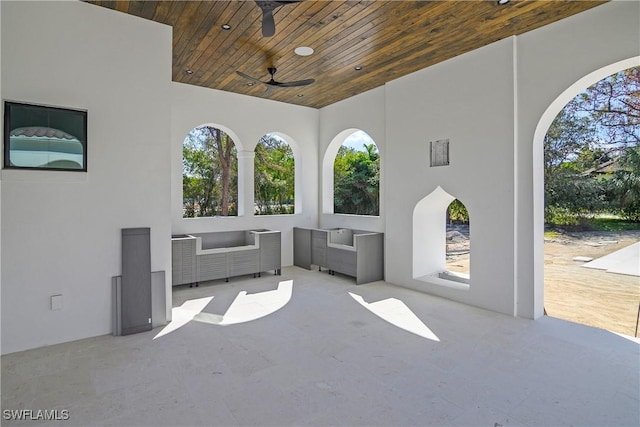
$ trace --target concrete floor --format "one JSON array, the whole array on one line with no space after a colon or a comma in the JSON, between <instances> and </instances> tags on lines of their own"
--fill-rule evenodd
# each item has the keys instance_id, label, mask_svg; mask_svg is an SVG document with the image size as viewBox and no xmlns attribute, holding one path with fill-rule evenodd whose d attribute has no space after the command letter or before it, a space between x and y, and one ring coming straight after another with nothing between
<instances>
[{"instance_id":1,"label":"concrete floor","mask_svg":"<svg viewBox=\"0 0 640 427\"><path fill-rule=\"evenodd\" d=\"M104 336L2 356L2 425L219 426L257 425L264 426L310 425L369 426L504 426L511 425L544 426L559 425L640 426L639 343L616 334L548 317L535 321L513 318L379 282L355 287L352 278L289 267L279 276L233 278L228 284L219 281L197 288L180 287L174 290L174 324L169 328L123 337ZM69 419L49 422L6 420L6 409L68 410Z\"/></svg>"}]
</instances>

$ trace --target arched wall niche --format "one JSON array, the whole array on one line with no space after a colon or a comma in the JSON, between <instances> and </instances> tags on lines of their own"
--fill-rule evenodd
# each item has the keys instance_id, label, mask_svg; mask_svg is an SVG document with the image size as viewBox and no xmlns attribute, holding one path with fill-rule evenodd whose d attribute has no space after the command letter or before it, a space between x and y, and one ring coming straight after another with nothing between
<instances>
[{"instance_id":1,"label":"arched wall niche","mask_svg":"<svg viewBox=\"0 0 640 427\"><path fill-rule=\"evenodd\" d=\"M446 271L446 211L450 204L456 197L450 194L439 185L435 190L420 200L414 207L412 219L412 279L459 289L469 289L469 280Z\"/></svg>"}]
</instances>

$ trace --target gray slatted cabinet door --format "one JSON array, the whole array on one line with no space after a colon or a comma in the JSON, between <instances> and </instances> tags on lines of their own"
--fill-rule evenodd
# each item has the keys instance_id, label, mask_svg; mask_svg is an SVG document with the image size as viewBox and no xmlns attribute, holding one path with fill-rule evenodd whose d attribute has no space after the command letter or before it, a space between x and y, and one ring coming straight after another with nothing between
<instances>
[{"instance_id":1,"label":"gray slatted cabinet door","mask_svg":"<svg viewBox=\"0 0 640 427\"><path fill-rule=\"evenodd\" d=\"M151 330L152 326L151 320L152 314L150 236L150 228L130 228L122 230L122 307L121 316L122 335L126 335Z\"/></svg>"},{"instance_id":2,"label":"gray slatted cabinet door","mask_svg":"<svg viewBox=\"0 0 640 427\"><path fill-rule=\"evenodd\" d=\"M275 232L261 233L259 238L260 250L260 267L259 272L265 272L263 271L274 270L275 274L280 274L281 264L281 232Z\"/></svg>"},{"instance_id":3,"label":"gray slatted cabinet door","mask_svg":"<svg viewBox=\"0 0 640 427\"><path fill-rule=\"evenodd\" d=\"M172 285L175 286L183 284L188 284L196 282L196 267L195 238L172 238Z\"/></svg>"},{"instance_id":4,"label":"gray slatted cabinet door","mask_svg":"<svg viewBox=\"0 0 640 427\"><path fill-rule=\"evenodd\" d=\"M181 256L182 266L181 268L182 272L181 283L186 284L192 283L196 282L196 256L195 245L196 239L186 239L181 242Z\"/></svg>"},{"instance_id":5,"label":"gray slatted cabinet door","mask_svg":"<svg viewBox=\"0 0 640 427\"><path fill-rule=\"evenodd\" d=\"M235 276L258 273L259 271L259 259L260 255L258 249L250 249L248 250L244 250L232 251L228 253L229 276Z\"/></svg>"},{"instance_id":6,"label":"gray slatted cabinet door","mask_svg":"<svg viewBox=\"0 0 640 427\"><path fill-rule=\"evenodd\" d=\"M175 286L183 284L183 272L182 249L182 242L178 240L172 240L172 286Z\"/></svg>"},{"instance_id":7,"label":"gray slatted cabinet door","mask_svg":"<svg viewBox=\"0 0 640 427\"><path fill-rule=\"evenodd\" d=\"M197 282L200 282L225 278L229 277L228 265L227 256L228 258L228 253L215 253L213 254L197 255Z\"/></svg>"},{"instance_id":8,"label":"gray slatted cabinet door","mask_svg":"<svg viewBox=\"0 0 640 427\"><path fill-rule=\"evenodd\" d=\"M311 264L316 265L320 268L328 266L327 259L327 240L328 232L324 230L312 230L311 233L312 244L311 251Z\"/></svg>"}]
</instances>

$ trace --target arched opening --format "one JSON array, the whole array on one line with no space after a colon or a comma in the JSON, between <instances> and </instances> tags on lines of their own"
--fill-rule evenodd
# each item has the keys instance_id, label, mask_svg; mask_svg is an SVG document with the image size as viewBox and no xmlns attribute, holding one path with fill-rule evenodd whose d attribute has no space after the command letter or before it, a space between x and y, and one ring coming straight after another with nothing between
<instances>
[{"instance_id":1,"label":"arched opening","mask_svg":"<svg viewBox=\"0 0 640 427\"><path fill-rule=\"evenodd\" d=\"M377 146L371 137L365 131L357 130L347 134L341 139L342 141L333 154L332 163L332 213L377 216L380 210L380 156ZM341 140L334 139L330 147L331 148ZM329 152L334 150L327 150L326 160ZM329 172L325 168L324 173Z\"/></svg>"},{"instance_id":2,"label":"arched opening","mask_svg":"<svg viewBox=\"0 0 640 427\"><path fill-rule=\"evenodd\" d=\"M412 275L414 279L459 289L469 289L470 275L462 271L453 271L447 267L447 211L451 204L458 199L448 193L439 186L434 191L419 201L414 208L412 222L413 220L413 243Z\"/></svg>"},{"instance_id":3,"label":"arched opening","mask_svg":"<svg viewBox=\"0 0 640 427\"><path fill-rule=\"evenodd\" d=\"M470 278L470 258L471 254L470 235L470 223L468 211L465 205L460 200L456 199L449 204L446 213L446 239L445 243L446 253L446 271L454 273L466 278Z\"/></svg>"},{"instance_id":4,"label":"arched opening","mask_svg":"<svg viewBox=\"0 0 640 427\"><path fill-rule=\"evenodd\" d=\"M612 274L612 270L594 270L605 264L597 260L615 259L619 248L623 257L624 249L631 241L622 233L607 225L610 234L601 228L611 208L612 197L617 192L611 187L618 173L620 177L633 171L621 161L629 145L621 140L606 140L613 134L602 130L602 124L610 129L621 124L602 112L596 116L593 108L599 101L593 97L593 88L606 85L606 103L615 102L616 83L611 81L611 76L638 65L638 58L631 58L593 72L572 85L551 104L538 123L534 138L534 283L536 315L544 309L549 315L634 336L640 292L637 287L637 276ZM583 101L590 101L591 111L580 106ZM563 224L553 229L544 229L549 223ZM636 108L640 107L637 102L637 91L633 89ZM635 133L635 153L639 134ZM622 134L629 138L630 134L626 129ZM637 122L630 127L640 129ZM636 70L635 79L638 84L638 74Z\"/></svg>"},{"instance_id":5,"label":"arched opening","mask_svg":"<svg viewBox=\"0 0 640 427\"><path fill-rule=\"evenodd\" d=\"M261 137L255 149L254 168L254 215L270 215L291 214L295 213L295 160L293 151L286 140L274 133L270 133Z\"/></svg>"},{"instance_id":6,"label":"arched opening","mask_svg":"<svg viewBox=\"0 0 640 427\"><path fill-rule=\"evenodd\" d=\"M325 152L322 162L322 212L326 214L339 213L334 211L335 205L335 164L341 148L343 152L352 150L363 153L359 157L368 157L368 159L363 159L366 166L362 168L364 175L371 176L371 185L366 192L369 200L375 199L375 203L371 202L367 202L369 207L375 206L374 211L377 211L376 216L380 213L380 155L378 151L377 146L371 137L365 132L359 129L351 128L343 131L334 137ZM374 150L369 151L365 148L366 143ZM372 197L373 192L377 194Z\"/></svg>"},{"instance_id":7,"label":"arched opening","mask_svg":"<svg viewBox=\"0 0 640 427\"><path fill-rule=\"evenodd\" d=\"M208 125L202 125L191 130L187 135L183 143L183 217L187 218L200 217L227 216L238 216L238 171L237 150L234 142L228 133L216 127Z\"/></svg>"}]
</instances>

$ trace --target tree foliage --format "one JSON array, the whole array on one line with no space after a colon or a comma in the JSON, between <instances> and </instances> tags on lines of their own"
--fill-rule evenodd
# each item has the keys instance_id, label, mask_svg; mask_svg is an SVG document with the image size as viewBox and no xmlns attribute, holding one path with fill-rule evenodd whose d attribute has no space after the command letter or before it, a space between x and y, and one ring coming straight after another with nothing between
<instances>
[{"instance_id":1,"label":"tree foliage","mask_svg":"<svg viewBox=\"0 0 640 427\"><path fill-rule=\"evenodd\" d=\"M194 129L188 134L183 144L183 217L189 217L224 216L237 215L237 155L235 145L230 137L220 129L208 126L203 126Z\"/></svg>"},{"instance_id":2,"label":"tree foliage","mask_svg":"<svg viewBox=\"0 0 640 427\"><path fill-rule=\"evenodd\" d=\"M615 171L614 175L611 181L612 195L612 199L617 202L622 217L633 222L640 222L640 146L636 145L627 149L625 154L621 159L621 169Z\"/></svg>"},{"instance_id":3,"label":"tree foliage","mask_svg":"<svg viewBox=\"0 0 640 427\"><path fill-rule=\"evenodd\" d=\"M598 134L606 136L606 143L611 146L624 145L637 145L640 141L640 67L634 67L614 74L598 82L579 95L564 108L575 114L586 114L592 120L595 130Z\"/></svg>"},{"instance_id":4,"label":"tree foliage","mask_svg":"<svg viewBox=\"0 0 640 427\"><path fill-rule=\"evenodd\" d=\"M254 183L255 215L289 214L294 213L295 168L293 152L288 144L280 138L268 134L261 138L255 149Z\"/></svg>"},{"instance_id":5,"label":"tree foliage","mask_svg":"<svg viewBox=\"0 0 640 427\"><path fill-rule=\"evenodd\" d=\"M463 223L468 224L469 222L469 214L466 207L462 202L455 198L449 205L447 209L447 217L450 223L451 222Z\"/></svg>"},{"instance_id":6,"label":"tree foliage","mask_svg":"<svg viewBox=\"0 0 640 427\"><path fill-rule=\"evenodd\" d=\"M344 145L339 148L334 164L334 213L365 215L379 215L380 158L376 145L372 144L364 144L365 151L359 151Z\"/></svg>"},{"instance_id":7,"label":"tree foliage","mask_svg":"<svg viewBox=\"0 0 640 427\"><path fill-rule=\"evenodd\" d=\"M576 97L559 113L548 130L544 143L545 219L547 223L576 225L587 222L597 214L603 212L618 213L630 220L640 221L640 162L638 158L638 144L640 140L640 68L635 67L615 74L598 82Z\"/></svg>"}]
</instances>

